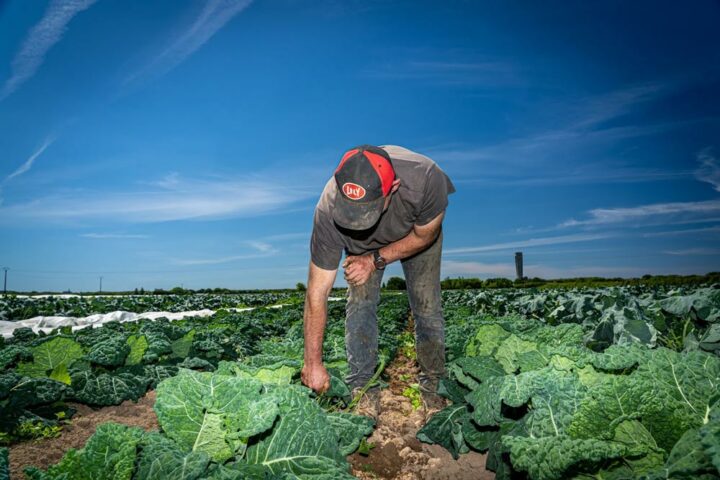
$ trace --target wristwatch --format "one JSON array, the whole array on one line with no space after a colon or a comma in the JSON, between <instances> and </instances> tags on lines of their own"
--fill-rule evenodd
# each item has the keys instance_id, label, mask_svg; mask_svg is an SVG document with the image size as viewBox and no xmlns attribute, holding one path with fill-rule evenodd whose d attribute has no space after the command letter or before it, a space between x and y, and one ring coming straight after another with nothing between
<instances>
[{"instance_id":1,"label":"wristwatch","mask_svg":"<svg viewBox=\"0 0 720 480\"><path fill-rule=\"evenodd\" d=\"M374 265L377 270L384 270L386 266L386 262L385 258L383 258L379 252L379 250L377 250L373 252Z\"/></svg>"}]
</instances>

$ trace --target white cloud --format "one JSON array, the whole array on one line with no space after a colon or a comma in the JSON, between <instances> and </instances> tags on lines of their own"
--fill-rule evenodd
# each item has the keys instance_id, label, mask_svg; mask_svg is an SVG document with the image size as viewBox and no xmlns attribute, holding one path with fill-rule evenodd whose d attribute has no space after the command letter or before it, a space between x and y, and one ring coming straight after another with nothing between
<instances>
[{"instance_id":1,"label":"white cloud","mask_svg":"<svg viewBox=\"0 0 720 480\"><path fill-rule=\"evenodd\" d=\"M62 37L68 24L74 16L90 7L97 0L51 0L42 19L31 29L13 60L11 66L11 76L5 83L0 91L0 101L12 94L20 85L32 77L41 66L47 53Z\"/></svg>"},{"instance_id":2,"label":"white cloud","mask_svg":"<svg viewBox=\"0 0 720 480\"><path fill-rule=\"evenodd\" d=\"M47 138L39 148L18 168L6 178L6 181L21 175L31 169L36 159L55 141L55 137L52 136Z\"/></svg>"},{"instance_id":3,"label":"white cloud","mask_svg":"<svg viewBox=\"0 0 720 480\"><path fill-rule=\"evenodd\" d=\"M716 191L720 192L720 162L714 154L711 148L706 148L698 154L697 159L701 164L695 172L695 176L699 181L711 184Z\"/></svg>"},{"instance_id":4,"label":"white cloud","mask_svg":"<svg viewBox=\"0 0 720 480\"><path fill-rule=\"evenodd\" d=\"M720 255L720 249L714 248L687 248L689 249L674 250L664 251L663 253L670 255L678 256L703 255Z\"/></svg>"},{"instance_id":5,"label":"white cloud","mask_svg":"<svg viewBox=\"0 0 720 480\"><path fill-rule=\"evenodd\" d=\"M523 274L529 278L538 277L547 279L566 278L599 276L604 277L621 277L625 278L642 276L647 273L663 273L642 267L622 266L577 266L569 268L557 267L539 264L525 264ZM471 261L454 261L442 260L442 276L470 276L482 278L500 277L514 279L516 275L514 263L510 261L506 263L486 263Z\"/></svg>"},{"instance_id":6,"label":"white cloud","mask_svg":"<svg viewBox=\"0 0 720 480\"><path fill-rule=\"evenodd\" d=\"M663 203L621 208L599 208L588 211L590 219L580 220L570 219L560 224L559 227L566 227L589 226L619 224L631 222L637 226L639 222L663 220L660 224L670 224L677 220L683 221L694 220L700 220L713 221L709 216L720 214L720 200L710 200L708 201Z\"/></svg>"},{"instance_id":7,"label":"white cloud","mask_svg":"<svg viewBox=\"0 0 720 480\"><path fill-rule=\"evenodd\" d=\"M250 260L254 259L271 257L277 254L279 250L269 243L262 241L246 241L245 244L255 251L255 253L245 253L237 255L232 255L212 258L194 259L172 259L171 262L179 265L211 265L229 263L245 260Z\"/></svg>"},{"instance_id":8,"label":"white cloud","mask_svg":"<svg viewBox=\"0 0 720 480\"><path fill-rule=\"evenodd\" d=\"M652 101L677 86L666 82L650 82L608 92L604 94L590 96L582 99L582 103L578 104L578 116L572 124L572 128L579 129L589 127L595 127L604 122L628 113L641 104Z\"/></svg>"},{"instance_id":9,"label":"white cloud","mask_svg":"<svg viewBox=\"0 0 720 480\"><path fill-rule=\"evenodd\" d=\"M101 219L121 223L141 223L183 220L209 220L244 217L255 217L287 208L296 201L315 197L318 192L280 184L276 179L243 178L233 179L178 179L173 186L149 188L139 191L76 190L64 193L51 194L23 203L0 206L0 224L20 224L49 222L72 223Z\"/></svg>"},{"instance_id":10,"label":"white cloud","mask_svg":"<svg viewBox=\"0 0 720 480\"><path fill-rule=\"evenodd\" d=\"M659 81L599 94L565 96L552 102L534 104L533 111L540 112L539 127L528 132L525 123L513 139L513 132L498 141L479 144L451 144L430 146L422 150L457 177L458 183L500 186L537 186L670 181L693 178L694 168L682 169L661 166L641 166L634 164L629 157L617 154L618 144L629 139L659 136L703 119L677 119L652 123L628 123L637 111L671 93L688 87L690 81Z\"/></svg>"},{"instance_id":11,"label":"white cloud","mask_svg":"<svg viewBox=\"0 0 720 480\"><path fill-rule=\"evenodd\" d=\"M484 174L480 177L464 176L455 180L455 184L487 185L498 186L546 186L569 185L596 184L638 183L646 182L669 181L693 177L696 172L679 170L662 170L655 168L644 168L620 166L596 165L581 165L571 170L565 169L556 172L545 169L542 173L533 173L527 176L521 177L517 175L504 174L498 175Z\"/></svg>"},{"instance_id":12,"label":"white cloud","mask_svg":"<svg viewBox=\"0 0 720 480\"><path fill-rule=\"evenodd\" d=\"M162 75L168 72L180 64L213 37L224 25L250 5L253 0L208 0L194 22L180 35L173 39L169 45L146 66L126 79L125 83L131 83L143 78Z\"/></svg>"},{"instance_id":13,"label":"white cloud","mask_svg":"<svg viewBox=\"0 0 720 480\"><path fill-rule=\"evenodd\" d=\"M695 170L658 167L644 167L632 165L630 161L608 155L608 149L627 139L656 136L687 125L687 120L647 125L634 125L615 127L604 127L599 125L594 128L585 126L571 125L497 143L482 145L440 145L423 148L424 152L456 177L457 184L504 186L538 186L627 183L670 181L693 178ZM592 151L598 160L590 161L583 159Z\"/></svg>"},{"instance_id":14,"label":"white cloud","mask_svg":"<svg viewBox=\"0 0 720 480\"><path fill-rule=\"evenodd\" d=\"M506 263L488 263L472 261L461 261L443 260L441 265L442 271L442 276L466 276L470 275L480 277L498 277L513 278L515 275L515 269L514 264L510 262Z\"/></svg>"},{"instance_id":15,"label":"white cloud","mask_svg":"<svg viewBox=\"0 0 720 480\"><path fill-rule=\"evenodd\" d=\"M211 265L235 262L243 260L248 260L252 259L265 258L273 255L273 252L266 252L268 253L245 254L221 257L214 258L194 259L173 259L172 262L178 265Z\"/></svg>"},{"instance_id":16,"label":"white cloud","mask_svg":"<svg viewBox=\"0 0 720 480\"><path fill-rule=\"evenodd\" d=\"M455 248L447 249L443 251L444 255L462 254L477 253L491 251L510 249L533 247L591 241L602 239L610 237L610 234L576 234L572 235L568 235L552 237L539 238L480 246Z\"/></svg>"},{"instance_id":17,"label":"white cloud","mask_svg":"<svg viewBox=\"0 0 720 480\"><path fill-rule=\"evenodd\" d=\"M307 232L294 232L290 233L271 235L263 238L269 241L277 241L310 239L311 233Z\"/></svg>"},{"instance_id":18,"label":"white cloud","mask_svg":"<svg viewBox=\"0 0 720 480\"><path fill-rule=\"evenodd\" d=\"M144 234L126 234L104 233L87 233L79 235L85 238L102 239L142 239L149 238L149 236Z\"/></svg>"},{"instance_id":19,"label":"white cloud","mask_svg":"<svg viewBox=\"0 0 720 480\"><path fill-rule=\"evenodd\" d=\"M674 127L677 123L650 125L635 125L608 127L603 126L606 122L624 115L645 104L658 98L677 86L658 82L629 87L605 93L572 98L563 98L558 104L544 105L543 109L557 111L558 117L563 119L556 127L543 130L524 136L510 139L500 143L473 147L459 145L441 146L427 149L431 155L441 161L467 162L484 161L501 165L511 163L505 167L507 172L513 173L517 164L525 165L535 163L540 158L554 155L561 151L567 151L581 143L585 145L591 142L604 142L653 134Z\"/></svg>"},{"instance_id":20,"label":"white cloud","mask_svg":"<svg viewBox=\"0 0 720 480\"><path fill-rule=\"evenodd\" d=\"M640 277L648 273L652 274L667 273L662 267L653 267L649 268L634 266L627 266L623 265L615 266L576 266L567 268L544 265L527 265L524 269L524 275L530 277L537 277L549 279L564 278L591 277L598 277L611 278L618 277L625 278Z\"/></svg>"},{"instance_id":21,"label":"white cloud","mask_svg":"<svg viewBox=\"0 0 720 480\"><path fill-rule=\"evenodd\" d=\"M179 172L171 172L161 179L161 180L149 182L144 182L148 184L156 186L166 189L171 189L178 186L180 181Z\"/></svg>"},{"instance_id":22,"label":"white cloud","mask_svg":"<svg viewBox=\"0 0 720 480\"><path fill-rule=\"evenodd\" d=\"M695 228L692 229L676 230L656 232L647 233L642 236L646 237L658 237L671 236L688 235L707 234L720 233L720 226L715 226L711 227ZM715 220L720 222L720 218Z\"/></svg>"},{"instance_id":23,"label":"white cloud","mask_svg":"<svg viewBox=\"0 0 720 480\"><path fill-rule=\"evenodd\" d=\"M274 253L276 250L272 245L266 242L258 241L248 241L247 244L254 249L262 253Z\"/></svg>"}]
</instances>

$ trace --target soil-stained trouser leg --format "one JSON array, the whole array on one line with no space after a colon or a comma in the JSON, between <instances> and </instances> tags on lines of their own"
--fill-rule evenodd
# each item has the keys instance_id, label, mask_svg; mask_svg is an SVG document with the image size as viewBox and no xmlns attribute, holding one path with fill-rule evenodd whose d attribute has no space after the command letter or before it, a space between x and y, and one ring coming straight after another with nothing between
<instances>
[{"instance_id":1,"label":"soil-stained trouser leg","mask_svg":"<svg viewBox=\"0 0 720 480\"><path fill-rule=\"evenodd\" d=\"M442 230L435 242L428 249L401 261L406 280L409 299L415 323L416 347L417 358L421 371L419 375L419 382L421 390L429 392L436 392L439 380L445 376L445 354L444 321L442 313L440 281L440 270L442 247Z\"/></svg>"},{"instance_id":2,"label":"soil-stained trouser leg","mask_svg":"<svg viewBox=\"0 0 720 480\"><path fill-rule=\"evenodd\" d=\"M345 380L351 388L362 387L371 379L377 366L378 354L378 341L377 308L379 301L383 271L375 270L366 283L360 286L349 286L347 296L345 330L346 350L349 367L349 373Z\"/></svg>"}]
</instances>

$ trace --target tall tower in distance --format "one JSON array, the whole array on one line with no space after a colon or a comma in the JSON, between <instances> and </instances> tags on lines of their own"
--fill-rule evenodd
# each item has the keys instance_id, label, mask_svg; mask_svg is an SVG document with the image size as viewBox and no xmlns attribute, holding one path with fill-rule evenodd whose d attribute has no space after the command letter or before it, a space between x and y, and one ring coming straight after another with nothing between
<instances>
[{"instance_id":1,"label":"tall tower in distance","mask_svg":"<svg viewBox=\"0 0 720 480\"><path fill-rule=\"evenodd\" d=\"M523 253L521 252L516 252L515 255L515 263L517 279L522 281L523 277Z\"/></svg>"}]
</instances>

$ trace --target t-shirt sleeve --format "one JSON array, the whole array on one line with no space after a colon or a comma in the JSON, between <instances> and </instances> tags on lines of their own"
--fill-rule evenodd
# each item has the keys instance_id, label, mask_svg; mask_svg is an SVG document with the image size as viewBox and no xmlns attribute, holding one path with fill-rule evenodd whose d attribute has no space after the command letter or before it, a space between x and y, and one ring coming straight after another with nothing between
<instances>
[{"instance_id":1,"label":"t-shirt sleeve","mask_svg":"<svg viewBox=\"0 0 720 480\"><path fill-rule=\"evenodd\" d=\"M422 200L417 218L415 223L421 226L427 224L447 208L448 202L448 195L456 191L450 179L447 176L437 165L433 165L428 172L428 176L424 191Z\"/></svg>"},{"instance_id":2,"label":"t-shirt sleeve","mask_svg":"<svg viewBox=\"0 0 720 480\"><path fill-rule=\"evenodd\" d=\"M316 209L314 217L312 234L310 243L311 259L312 263L318 267L325 270L337 270L343 251L343 244L335 227L332 220L328 214L320 209Z\"/></svg>"}]
</instances>

